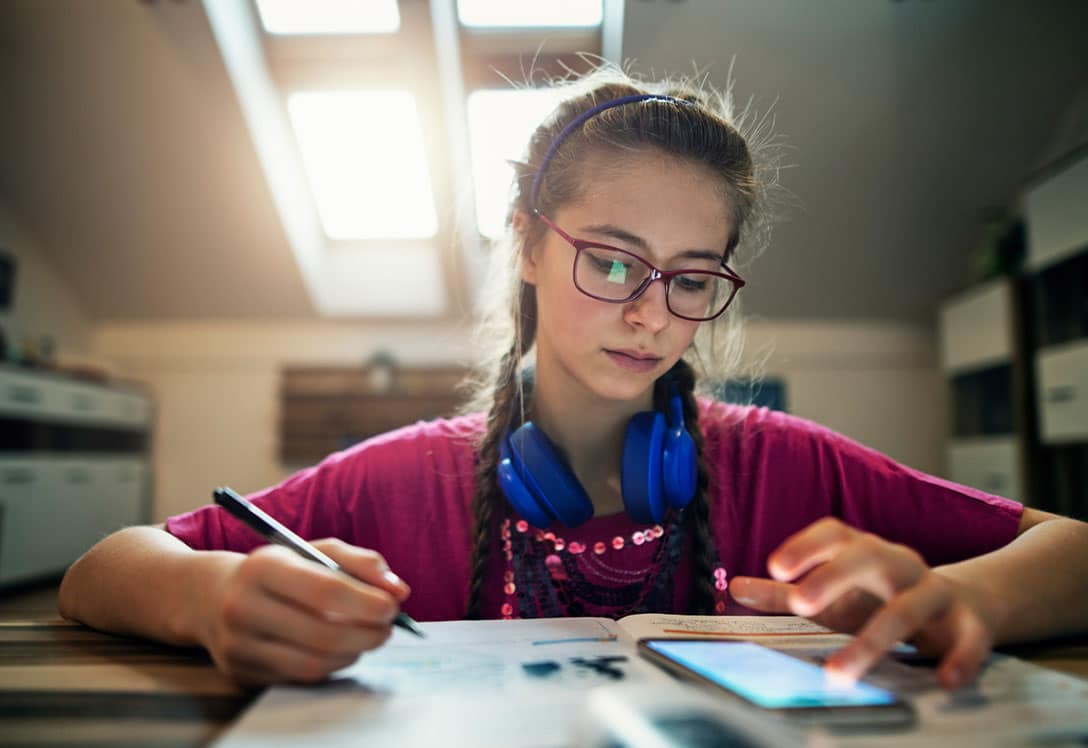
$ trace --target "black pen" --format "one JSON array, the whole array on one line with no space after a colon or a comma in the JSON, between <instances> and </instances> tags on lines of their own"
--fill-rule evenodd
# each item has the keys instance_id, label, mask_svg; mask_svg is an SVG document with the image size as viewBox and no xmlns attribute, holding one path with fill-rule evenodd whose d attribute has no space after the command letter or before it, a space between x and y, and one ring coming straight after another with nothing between
<instances>
[{"instance_id":1,"label":"black pen","mask_svg":"<svg viewBox=\"0 0 1088 748\"><path fill-rule=\"evenodd\" d=\"M289 548L303 557L320 564L337 572L346 573L336 562L240 495L229 487L223 487L213 490L213 498L216 503L269 541ZM393 624L423 638L425 633L412 618L400 611L393 620Z\"/></svg>"}]
</instances>

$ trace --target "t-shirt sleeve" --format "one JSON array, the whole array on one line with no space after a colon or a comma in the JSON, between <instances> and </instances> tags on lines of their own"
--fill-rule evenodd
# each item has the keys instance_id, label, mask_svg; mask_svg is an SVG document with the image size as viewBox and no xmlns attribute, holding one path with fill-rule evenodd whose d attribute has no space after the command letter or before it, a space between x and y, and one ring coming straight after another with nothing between
<instances>
[{"instance_id":1,"label":"t-shirt sleeve","mask_svg":"<svg viewBox=\"0 0 1088 748\"><path fill-rule=\"evenodd\" d=\"M349 542L354 541L351 524L346 521L347 513L341 509L349 503L343 491L343 473L364 470L366 455L356 451L334 453L317 465L298 471L279 484L251 494L247 497L256 505L300 536L308 540L325 537L338 537ZM268 541L217 505L209 504L192 511L167 518L165 529L195 550L231 550L245 553Z\"/></svg>"},{"instance_id":2,"label":"t-shirt sleeve","mask_svg":"<svg viewBox=\"0 0 1088 748\"><path fill-rule=\"evenodd\" d=\"M767 557L790 536L823 517L837 517L849 525L918 551L931 566L950 563L989 552L1005 545L1016 537L1023 508L1020 503L917 471L829 429L801 418L760 408L715 403L703 405L708 466L715 497L711 513L720 545L739 573L765 574Z\"/></svg>"},{"instance_id":3,"label":"t-shirt sleeve","mask_svg":"<svg viewBox=\"0 0 1088 748\"><path fill-rule=\"evenodd\" d=\"M471 503L475 477L475 444L483 425L482 414L419 423L372 438L328 457L319 464L295 473L277 485L248 496L257 505L306 540L335 537L355 546L377 550L413 590L404 610L418 620L448 620L462 617L469 577L468 566L472 524ZM195 550L229 550L246 553L265 542L263 538L214 504L167 519L166 529Z\"/></svg>"},{"instance_id":4,"label":"t-shirt sleeve","mask_svg":"<svg viewBox=\"0 0 1088 748\"><path fill-rule=\"evenodd\" d=\"M1016 537L1023 508L1018 502L930 475L903 465L885 455L829 430L813 427L812 437L817 443L816 455L832 501L832 513L851 525L875 534L890 541L907 545L920 553L932 567L984 554L1003 546Z\"/></svg>"}]
</instances>

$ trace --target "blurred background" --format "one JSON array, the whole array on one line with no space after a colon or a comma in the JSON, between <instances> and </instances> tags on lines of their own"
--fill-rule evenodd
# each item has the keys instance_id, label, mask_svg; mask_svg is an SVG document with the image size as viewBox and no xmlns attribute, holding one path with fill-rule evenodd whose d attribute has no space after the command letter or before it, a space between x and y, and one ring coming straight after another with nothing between
<instances>
[{"instance_id":1,"label":"blurred background","mask_svg":"<svg viewBox=\"0 0 1088 748\"><path fill-rule=\"evenodd\" d=\"M1049 509L1085 516L1088 457L1088 4L1076 1L822 0L4 0L0 5L0 431L0 585L18 585L55 574L106 532L131 522L156 521L206 503L217 484L253 491L368 435L458 408L456 384L473 355L471 329L489 244L501 232L510 173L531 128L555 104L547 80L604 58L645 76L699 74L771 123L783 147L782 194L770 247L758 257L740 257L748 331L745 369L717 390L820 422L910 465Z\"/></svg>"}]
</instances>

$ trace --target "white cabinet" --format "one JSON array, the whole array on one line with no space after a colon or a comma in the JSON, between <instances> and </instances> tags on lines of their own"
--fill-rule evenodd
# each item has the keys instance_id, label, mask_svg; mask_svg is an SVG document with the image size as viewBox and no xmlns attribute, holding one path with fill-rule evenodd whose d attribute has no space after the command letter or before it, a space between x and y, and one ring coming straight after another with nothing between
<instances>
[{"instance_id":1,"label":"white cabinet","mask_svg":"<svg viewBox=\"0 0 1088 748\"><path fill-rule=\"evenodd\" d=\"M947 447L948 477L953 481L1004 497L1022 501L1024 491L1021 479L1019 442L1017 436L979 437L961 440L953 440Z\"/></svg>"},{"instance_id":2,"label":"white cabinet","mask_svg":"<svg viewBox=\"0 0 1088 748\"><path fill-rule=\"evenodd\" d=\"M48 398L58 396L57 388L50 386L50 381L28 374L0 370L0 413L14 417L23 416L36 419L47 417L56 407Z\"/></svg>"},{"instance_id":3,"label":"white cabinet","mask_svg":"<svg viewBox=\"0 0 1088 748\"><path fill-rule=\"evenodd\" d=\"M0 418L5 432L0 453L0 587L57 575L102 537L124 526L148 521L149 494L148 440L152 411L148 397L136 389L111 387L65 379L57 375L0 367Z\"/></svg>"},{"instance_id":4,"label":"white cabinet","mask_svg":"<svg viewBox=\"0 0 1088 748\"><path fill-rule=\"evenodd\" d=\"M98 426L137 429L147 428L151 421L150 401L143 393L91 383L67 380L57 376L0 368L0 415L46 422L77 425L86 424Z\"/></svg>"},{"instance_id":5,"label":"white cabinet","mask_svg":"<svg viewBox=\"0 0 1088 748\"><path fill-rule=\"evenodd\" d=\"M1041 508L1088 521L1088 398L1088 155L1081 151L1052 166L1048 177L1025 194L1023 202L1026 212L1031 313L1028 318L1033 348L1029 361L1034 369L1033 397L1039 443L1032 447L1031 482Z\"/></svg>"},{"instance_id":6,"label":"white cabinet","mask_svg":"<svg viewBox=\"0 0 1088 748\"><path fill-rule=\"evenodd\" d=\"M53 495L51 470L43 458L0 458L0 554L0 582L18 581L41 574L42 570L52 566L54 554L49 542L56 536L51 526L57 508L48 498Z\"/></svg>"},{"instance_id":7,"label":"white cabinet","mask_svg":"<svg viewBox=\"0 0 1088 748\"><path fill-rule=\"evenodd\" d=\"M1028 233L1028 267L1034 271L1039 271L1081 251L1088 243L1088 157L1082 157L1025 194L1025 202Z\"/></svg>"},{"instance_id":8,"label":"white cabinet","mask_svg":"<svg viewBox=\"0 0 1088 748\"><path fill-rule=\"evenodd\" d=\"M1007 278L999 278L976 286L944 303L940 310L941 365L949 381L952 409L951 438L946 447L946 475L950 480L994 494L1022 501L1027 497L1023 470L1024 438L1022 425L1017 422L1020 382L1017 362L1023 356L1014 321L1018 302L1013 282Z\"/></svg>"},{"instance_id":9,"label":"white cabinet","mask_svg":"<svg viewBox=\"0 0 1088 748\"><path fill-rule=\"evenodd\" d=\"M1076 343L1045 349L1037 353L1037 398L1041 441L1047 444L1088 441L1088 340L1081 340Z\"/></svg>"},{"instance_id":10,"label":"white cabinet","mask_svg":"<svg viewBox=\"0 0 1088 748\"><path fill-rule=\"evenodd\" d=\"M983 368L1009 361L1013 355L1014 343L1012 320L1012 290L1010 280L1002 278L979 286L950 300L943 305L940 312L941 353L942 367L947 373L956 373Z\"/></svg>"}]
</instances>

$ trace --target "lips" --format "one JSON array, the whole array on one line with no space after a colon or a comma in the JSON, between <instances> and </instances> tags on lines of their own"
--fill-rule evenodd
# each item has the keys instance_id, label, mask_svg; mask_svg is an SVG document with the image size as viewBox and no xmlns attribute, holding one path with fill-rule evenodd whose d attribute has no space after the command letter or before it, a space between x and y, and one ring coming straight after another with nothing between
<instances>
[{"instance_id":1,"label":"lips","mask_svg":"<svg viewBox=\"0 0 1088 748\"><path fill-rule=\"evenodd\" d=\"M647 372L656 368L662 359L653 355L631 350L614 350L604 349L607 356L619 367L630 371L641 372Z\"/></svg>"},{"instance_id":2,"label":"lips","mask_svg":"<svg viewBox=\"0 0 1088 748\"><path fill-rule=\"evenodd\" d=\"M617 350L606 349L606 352L610 353L619 354L640 361L649 361L647 360L657 361L661 360L661 357L646 353L641 353L637 351L625 349Z\"/></svg>"}]
</instances>

